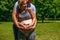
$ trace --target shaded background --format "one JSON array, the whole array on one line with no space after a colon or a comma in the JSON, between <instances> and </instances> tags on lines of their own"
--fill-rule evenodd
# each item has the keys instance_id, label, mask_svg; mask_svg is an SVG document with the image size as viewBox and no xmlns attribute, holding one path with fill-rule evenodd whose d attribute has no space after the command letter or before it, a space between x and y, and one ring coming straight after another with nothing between
<instances>
[{"instance_id":1,"label":"shaded background","mask_svg":"<svg viewBox=\"0 0 60 40\"><path fill-rule=\"evenodd\" d=\"M38 19L37 24L37 26L35 30L36 30L36 40L60 40L60 0L33 0L33 2L32 2L36 7L37 11L36 9L37 13L37 16L36 14L37 17L37 21ZM12 13L13 7L15 3L17 0L0 0L0 40L14 40L13 27L12 28L13 24L11 21L12 21L12 15L11 17ZM43 23L42 24L42 22L43 22Z\"/></svg>"},{"instance_id":2,"label":"shaded background","mask_svg":"<svg viewBox=\"0 0 60 40\"><path fill-rule=\"evenodd\" d=\"M43 23L45 19L46 20L60 20L60 0L33 0L33 2L32 2L36 7L37 11L36 9L37 13L37 18L38 20L42 20ZM0 0L0 21L12 21L12 18L11 18L13 7L15 3L17 0Z\"/></svg>"}]
</instances>

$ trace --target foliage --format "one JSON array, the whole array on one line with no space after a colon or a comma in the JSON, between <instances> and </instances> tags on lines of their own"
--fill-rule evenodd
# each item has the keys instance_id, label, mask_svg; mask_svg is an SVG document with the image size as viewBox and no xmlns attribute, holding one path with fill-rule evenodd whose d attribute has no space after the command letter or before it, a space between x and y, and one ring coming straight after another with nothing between
<instances>
[{"instance_id":1,"label":"foliage","mask_svg":"<svg viewBox=\"0 0 60 40\"><path fill-rule=\"evenodd\" d=\"M37 14L41 14L36 16L39 16L38 19L43 18L50 18L55 19L60 18L60 8L59 10L60 6L59 2L60 3L59 1L60 1L60 0L57 1L58 0L34 0L35 3L34 3L36 7L37 11ZM41 15L41 16L40 17L40 15Z\"/></svg>"},{"instance_id":2,"label":"foliage","mask_svg":"<svg viewBox=\"0 0 60 40\"><path fill-rule=\"evenodd\" d=\"M48 18L50 21L50 18L53 20L59 19L60 17L60 0L33 0L33 2L32 2L36 7L37 11L36 9L37 13L37 19L40 20L40 19L45 20L43 19ZM17 0L0 0L0 21L12 21L12 17L11 19L12 16L11 15L14 5Z\"/></svg>"},{"instance_id":3,"label":"foliage","mask_svg":"<svg viewBox=\"0 0 60 40\"><path fill-rule=\"evenodd\" d=\"M36 32L36 40L60 40L60 22L51 22L50 21L43 23L39 22L37 23ZM11 22L0 22L0 28L1 26L0 31L0 40L14 40L13 27L12 28L13 23Z\"/></svg>"},{"instance_id":4,"label":"foliage","mask_svg":"<svg viewBox=\"0 0 60 40\"><path fill-rule=\"evenodd\" d=\"M0 21L11 21L11 15L14 3L17 1L14 0L0 0Z\"/></svg>"}]
</instances>

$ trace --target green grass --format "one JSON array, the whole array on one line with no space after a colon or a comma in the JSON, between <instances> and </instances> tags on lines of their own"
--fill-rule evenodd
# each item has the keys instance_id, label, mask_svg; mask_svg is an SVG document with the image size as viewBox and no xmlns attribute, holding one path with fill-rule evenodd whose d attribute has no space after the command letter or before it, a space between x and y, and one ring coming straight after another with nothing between
<instances>
[{"instance_id":1,"label":"green grass","mask_svg":"<svg viewBox=\"0 0 60 40\"><path fill-rule=\"evenodd\" d=\"M60 40L60 22L47 22L43 23L39 22L37 23L36 32L36 40ZM10 22L0 22L0 40L14 40L13 32L12 25L14 23Z\"/></svg>"},{"instance_id":2,"label":"green grass","mask_svg":"<svg viewBox=\"0 0 60 40\"><path fill-rule=\"evenodd\" d=\"M47 23L49 22L45 23L38 23L36 30L37 35L36 33L37 36L36 39L39 40L60 40L60 23L59 22Z\"/></svg>"},{"instance_id":3,"label":"green grass","mask_svg":"<svg viewBox=\"0 0 60 40\"><path fill-rule=\"evenodd\" d=\"M13 32L12 29L13 31L12 27L12 23L10 22L0 22L0 40L13 40L14 39L13 34Z\"/></svg>"}]
</instances>

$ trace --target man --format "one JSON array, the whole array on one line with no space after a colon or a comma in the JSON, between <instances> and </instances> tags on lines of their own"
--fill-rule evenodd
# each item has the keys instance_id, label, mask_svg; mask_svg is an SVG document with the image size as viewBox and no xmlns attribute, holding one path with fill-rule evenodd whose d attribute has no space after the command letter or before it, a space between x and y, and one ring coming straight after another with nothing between
<instances>
[{"instance_id":1,"label":"man","mask_svg":"<svg viewBox=\"0 0 60 40\"><path fill-rule=\"evenodd\" d=\"M19 11L19 10L17 10L18 9L18 5L21 5L19 3L21 3L19 1L21 1L21 0L19 0L15 3L14 9L13 9L12 18L13 18L14 26L13 26L13 29L14 29L14 34L15 34L15 40L35 40L35 33L34 30L36 26L36 15L35 14L36 12L35 6L33 4L31 4L31 2L32 0L26 0L27 3L26 4L23 4L23 8L20 6L20 8L22 8L20 11L24 9L25 10L26 8L25 7L26 7L27 4L27 8L28 10L27 10L32 15L32 20L34 21L29 25L29 27L25 29L24 25L18 22L18 16L17 16L17 11ZM22 32L24 32L25 30L27 31L27 30L31 30L32 29L33 30L28 37L24 36L24 34ZM19 29L21 29L24 30L24 31L22 31L20 30L21 32L19 33ZM20 34L20 39L18 38L18 34ZM30 27L31 26L34 25L34 27ZM28 16L29 18L30 16ZM21 26L23 26L22 28ZM19 26L19 25L21 25ZM25 8L25 9L24 8ZM22 11L23 12L23 11ZM26 12L27 13L27 12ZM21 16L21 15L20 16ZM27 15L26 15L27 16Z\"/></svg>"}]
</instances>

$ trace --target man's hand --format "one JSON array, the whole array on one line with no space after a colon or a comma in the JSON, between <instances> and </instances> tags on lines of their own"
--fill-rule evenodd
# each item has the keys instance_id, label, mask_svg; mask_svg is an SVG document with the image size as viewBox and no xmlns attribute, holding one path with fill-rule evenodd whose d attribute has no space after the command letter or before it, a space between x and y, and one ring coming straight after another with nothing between
<instances>
[{"instance_id":1,"label":"man's hand","mask_svg":"<svg viewBox=\"0 0 60 40\"><path fill-rule=\"evenodd\" d=\"M25 25L20 23L19 21L18 24L20 29L25 29L26 26Z\"/></svg>"},{"instance_id":2,"label":"man's hand","mask_svg":"<svg viewBox=\"0 0 60 40\"><path fill-rule=\"evenodd\" d=\"M18 29L25 29L25 25L21 24L20 22L16 22L16 25Z\"/></svg>"},{"instance_id":3,"label":"man's hand","mask_svg":"<svg viewBox=\"0 0 60 40\"><path fill-rule=\"evenodd\" d=\"M26 8L28 9L28 11L30 14L32 18L32 22L33 23L29 24L28 29L33 29L31 30L35 29L36 23L36 17L35 13L32 9L31 7Z\"/></svg>"},{"instance_id":4,"label":"man's hand","mask_svg":"<svg viewBox=\"0 0 60 40\"><path fill-rule=\"evenodd\" d=\"M27 33L26 28L27 27L19 22L15 25L17 25L19 31L21 31L23 33Z\"/></svg>"},{"instance_id":5,"label":"man's hand","mask_svg":"<svg viewBox=\"0 0 60 40\"><path fill-rule=\"evenodd\" d=\"M23 30L26 32L31 32L33 29L34 31L33 24L28 24L30 25L24 25L27 27Z\"/></svg>"},{"instance_id":6,"label":"man's hand","mask_svg":"<svg viewBox=\"0 0 60 40\"><path fill-rule=\"evenodd\" d=\"M28 31L30 29L34 29L34 24L32 23L28 25L27 27Z\"/></svg>"},{"instance_id":7,"label":"man's hand","mask_svg":"<svg viewBox=\"0 0 60 40\"><path fill-rule=\"evenodd\" d=\"M23 33L29 33L33 31L34 29L31 23L30 25L26 25L26 29L22 30L25 32Z\"/></svg>"}]
</instances>

